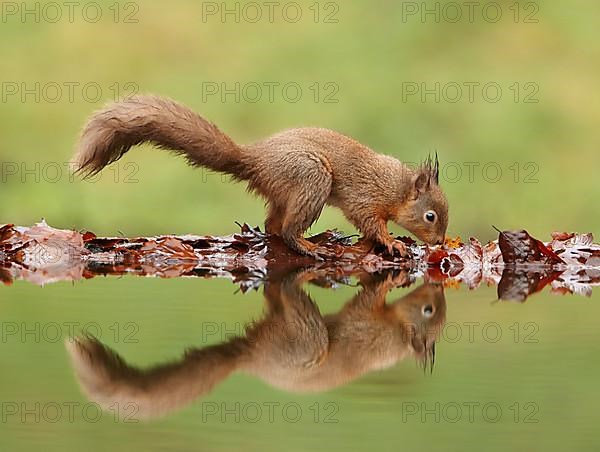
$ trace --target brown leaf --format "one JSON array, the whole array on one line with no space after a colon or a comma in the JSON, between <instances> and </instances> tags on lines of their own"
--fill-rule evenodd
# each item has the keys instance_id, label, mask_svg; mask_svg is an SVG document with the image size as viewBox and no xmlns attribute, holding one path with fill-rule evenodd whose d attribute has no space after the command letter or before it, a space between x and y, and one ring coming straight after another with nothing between
<instances>
[{"instance_id":1,"label":"brown leaf","mask_svg":"<svg viewBox=\"0 0 600 452\"><path fill-rule=\"evenodd\" d=\"M540 241L530 236L526 230L519 230L517 231L504 231L500 232L498 241L502 255L505 264L538 264L551 265L565 262L559 256Z\"/></svg>"}]
</instances>

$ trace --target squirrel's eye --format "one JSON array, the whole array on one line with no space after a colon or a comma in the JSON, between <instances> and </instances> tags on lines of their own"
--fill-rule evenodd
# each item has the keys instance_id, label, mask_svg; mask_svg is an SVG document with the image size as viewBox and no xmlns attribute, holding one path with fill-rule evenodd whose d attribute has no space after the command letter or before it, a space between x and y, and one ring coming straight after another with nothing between
<instances>
[{"instance_id":1,"label":"squirrel's eye","mask_svg":"<svg viewBox=\"0 0 600 452\"><path fill-rule=\"evenodd\" d=\"M429 318L433 315L434 311L433 306L429 305L427 305L422 308L422 313L424 317Z\"/></svg>"},{"instance_id":2,"label":"squirrel's eye","mask_svg":"<svg viewBox=\"0 0 600 452\"><path fill-rule=\"evenodd\" d=\"M425 221L432 223L436 221L437 215L434 211L430 210L430 211L425 212L424 217Z\"/></svg>"}]
</instances>

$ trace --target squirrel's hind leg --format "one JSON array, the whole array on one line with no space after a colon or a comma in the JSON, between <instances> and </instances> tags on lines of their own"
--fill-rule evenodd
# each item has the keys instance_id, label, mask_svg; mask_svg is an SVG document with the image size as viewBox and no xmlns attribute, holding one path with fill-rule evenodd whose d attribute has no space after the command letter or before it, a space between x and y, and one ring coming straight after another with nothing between
<instances>
[{"instance_id":1,"label":"squirrel's hind leg","mask_svg":"<svg viewBox=\"0 0 600 452\"><path fill-rule=\"evenodd\" d=\"M267 217L265 223L265 231L269 234L281 235L282 231L285 209L278 205L273 202L269 202L268 209Z\"/></svg>"},{"instance_id":2,"label":"squirrel's hind leg","mask_svg":"<svg viewBox=\"0 0 600 452\"><path fill-rule=\"evenodd\" d=\"M286 205L282 223L281 236L285 243L292 249L302 254L320 258L319 254L316 250L318 246L304 238L303 234L318 218L331 192L332 176L322 164L312 161L314 165L302 180L298 180L295 185L289 187Z\"/></svg>"}]
</instances>

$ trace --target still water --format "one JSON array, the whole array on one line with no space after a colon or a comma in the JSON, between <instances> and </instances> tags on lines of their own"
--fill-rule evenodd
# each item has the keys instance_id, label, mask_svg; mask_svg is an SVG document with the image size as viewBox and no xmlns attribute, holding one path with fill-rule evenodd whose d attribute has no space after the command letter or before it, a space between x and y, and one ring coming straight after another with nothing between
<instances>
[{"instance_id":1,"label":"still water","mask_svg":"<svg viewBox=\"0 0 600 452\"><path fill-rule=\"evenodd\" d=\"M351 279L332 288L307 270L268 276L268 284L244 293L227 279L111 277L46 285L41 288L22 280L0 288L2 366L0 371L1 433L2 450L145 450L436 450L597 450L600 394L596 389L600 332L596 325L600 312L599 296L552 295L547 289L520 303L497 300L496 287L447 287L418 280L407 288L401 274Z\"/></svg>"}]
</instances>

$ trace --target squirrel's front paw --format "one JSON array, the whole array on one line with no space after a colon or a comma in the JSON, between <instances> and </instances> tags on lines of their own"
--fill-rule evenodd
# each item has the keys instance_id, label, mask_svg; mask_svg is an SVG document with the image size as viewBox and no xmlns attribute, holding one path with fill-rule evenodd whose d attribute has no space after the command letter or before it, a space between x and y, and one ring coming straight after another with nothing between
<instances>
[{"instance_id":1,"label":"squirrel's front paw","mask_svg":"<svg viewBox=\"0 0 600 452\"><path fill-rule=\"evenodd\" d=\"M393 256L395 255L395 252L398 252L400 256L401 257L405 258L409 257L409 253L406 246L403 242L398 240L395 240L387 244L387 249L390 255Z\"/></svg>"}]
</instances>

